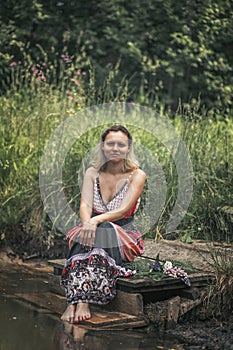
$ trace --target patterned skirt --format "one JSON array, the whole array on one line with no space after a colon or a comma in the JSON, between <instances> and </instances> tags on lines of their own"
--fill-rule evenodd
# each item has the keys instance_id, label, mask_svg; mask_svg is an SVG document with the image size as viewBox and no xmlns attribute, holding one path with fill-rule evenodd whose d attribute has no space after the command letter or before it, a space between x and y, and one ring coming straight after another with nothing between
<instances>
[{"instance_id":1,"label":"patterned skirt","mask_svg":"<svg viewBox=\"0 0 233 350\"><path fill-rule=\"evenodd\" d=\"M132 220L123 219L114 223L108 222L101 224L97 227L94 247L92 250L88 250L79 243L77 237L78 233L82 227L82 224L69 231L67 237L72 243L70 251L65 265L62 272L61 280L61 284L64 288L68 304L73 304L81 302L100 304L106 304L112 300L116 295L116 280L120 277L128 277L134 275L135 271L126 269L122 266L124 262L131 261L137 256L143 254L144 247L141 235L137 230Z\"/></svg>"}]
</instances>

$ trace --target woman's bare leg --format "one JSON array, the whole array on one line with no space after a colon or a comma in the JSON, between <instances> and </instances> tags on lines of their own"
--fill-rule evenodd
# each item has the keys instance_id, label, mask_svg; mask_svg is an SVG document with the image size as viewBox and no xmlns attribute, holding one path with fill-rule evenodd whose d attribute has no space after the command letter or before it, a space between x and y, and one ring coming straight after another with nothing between
<instances>
[{"instance_id":1,"label":"woman's bare leg","mask_svg":"<svg viewBox=\"0 0 233 350\"><path fill-rule=\"evenodd\" d=\"M75 312L76 310L76 305L70 304L72 305L68 305L65 311L61 317L61 319L62 321L66 321L70 323L74 323Z\"/></svg>"},{"instance_id":2,"label":"woman's bare leg","mask_svg":"<svg viewBox=\"0 0 233 350\"><path fill-rule=\"evenodd\" d=\"M74 320L75 324L77 322L81 322L87 320L91 318L91 314L90 310L89 305L88 303L82 303L82 302L77 304L75 312Z\"/></svg>"}]
</instances>

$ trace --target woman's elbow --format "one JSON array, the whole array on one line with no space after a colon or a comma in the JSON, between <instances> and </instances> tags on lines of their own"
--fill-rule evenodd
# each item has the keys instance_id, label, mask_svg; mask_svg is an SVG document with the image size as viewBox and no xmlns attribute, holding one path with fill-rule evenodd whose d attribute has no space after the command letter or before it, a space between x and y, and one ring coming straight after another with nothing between
<instances>
[{"instance_id":1,"label":"woman's elbow","mask_svg":"<svg viewBox=\"0 0 233 350\"><path fill-rule=\"evenodd\" d=\"M81 203L80 206L79 210L80 216L82 213L89 212L87 213L92 213L92 207L91 207L85 203Z\"/></svg>"}]
</instances>

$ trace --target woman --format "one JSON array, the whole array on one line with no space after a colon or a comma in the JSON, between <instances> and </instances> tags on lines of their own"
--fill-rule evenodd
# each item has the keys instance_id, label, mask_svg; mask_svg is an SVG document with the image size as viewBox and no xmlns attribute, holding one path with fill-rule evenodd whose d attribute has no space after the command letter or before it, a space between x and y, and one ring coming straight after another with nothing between
<instances>
[{"instance_id":1,"label":"woman","mask_svg":"<svg viewBox=\"0 0 233 350\"><path fill-rule=\"evenodd\" d=\"M133 261L135 257L142 254L144 250L142 238L133 221L133 217L138 207L140 198L146 179L146 175L138 166L133 153L132 136L126 128L120 125L108 128L102 135L101 142L93 166L86 171L83 184L80 207L81 224L69 231L67 235L70 251L62 275L61 283L65 289L68 305L61 319L72 323L80 322L91 318L89 303L106 304L116 296L116 277L129 276L132 272L126 270L122 266L122 262Z\"/></svg>"}]
</instances>

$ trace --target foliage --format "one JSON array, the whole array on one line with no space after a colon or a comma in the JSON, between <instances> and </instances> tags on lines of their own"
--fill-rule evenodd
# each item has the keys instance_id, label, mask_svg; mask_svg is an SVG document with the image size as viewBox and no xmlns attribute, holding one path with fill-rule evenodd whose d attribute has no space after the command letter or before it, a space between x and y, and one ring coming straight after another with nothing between
<instances>
[{"instance_id":1,"label":"foliage","mask_svg":"<svg viewBox=\"0 0 233 350\"><path fill-rule=\"evenodd\" d=\"M5 0L0 3L0 18L1 32L0 37L2 45L0 53L0 68L3 73L2 89L6 90L9 86L10 65L23 61L25 53L31 55L34 61L41 61L43 57L41 47L46 54L49 62L54 62L63 54L70 57L82 59L83 67L87 70L86 62L90 62L96 73L95 87L100 87L114 67L119 63L119 75L114 77L114 82L119 87L122 80L126 77L129 81L129 89L135 93L130 95L131 100L137 99L139 103L155 105L159 101L174 113L180 98L186 103L193 101L196 103L200 94L202 103L209 109L215 107L227 114L232 107L232 75L233 60L232 56L233 20L233 3L229 0L211 1L187 0L180 2L172 0L128 0L127 2L120 0L113 1L101 0L97 2L92 0L86 1L81 0L77 1L38 0L28 1ZM56 67L59 76L60 67Z\"/></svg>"},{"instance_id":2,"label":"foliage","mask_svg":"<svg viewBox=\"0 0 233 350\"><path fill-rule=\"evenodd\" d=\"M232 136L233 128L232 119L228 118L222 120L221 114L216 114L211 119L211 114L205 117L205 111L200 112L196 106L193 107L189 106L187 111L183 110L183 117L176 117L175 122L176 126L181 133L183 139L189 150L194 172L194 185L190 214L189 219L187 216L183 223L187 227L189 232L195 227L196 232L195 234L197 238L201 238L205 237L214 240L224 240L229 241L232 231L231 218L227 218L222 210L223 203L232 203L231 193L232 183L232 151L233 147L232 140ZM188 226L186 219L190 222Z\"/></svg>"}]
</instances>

